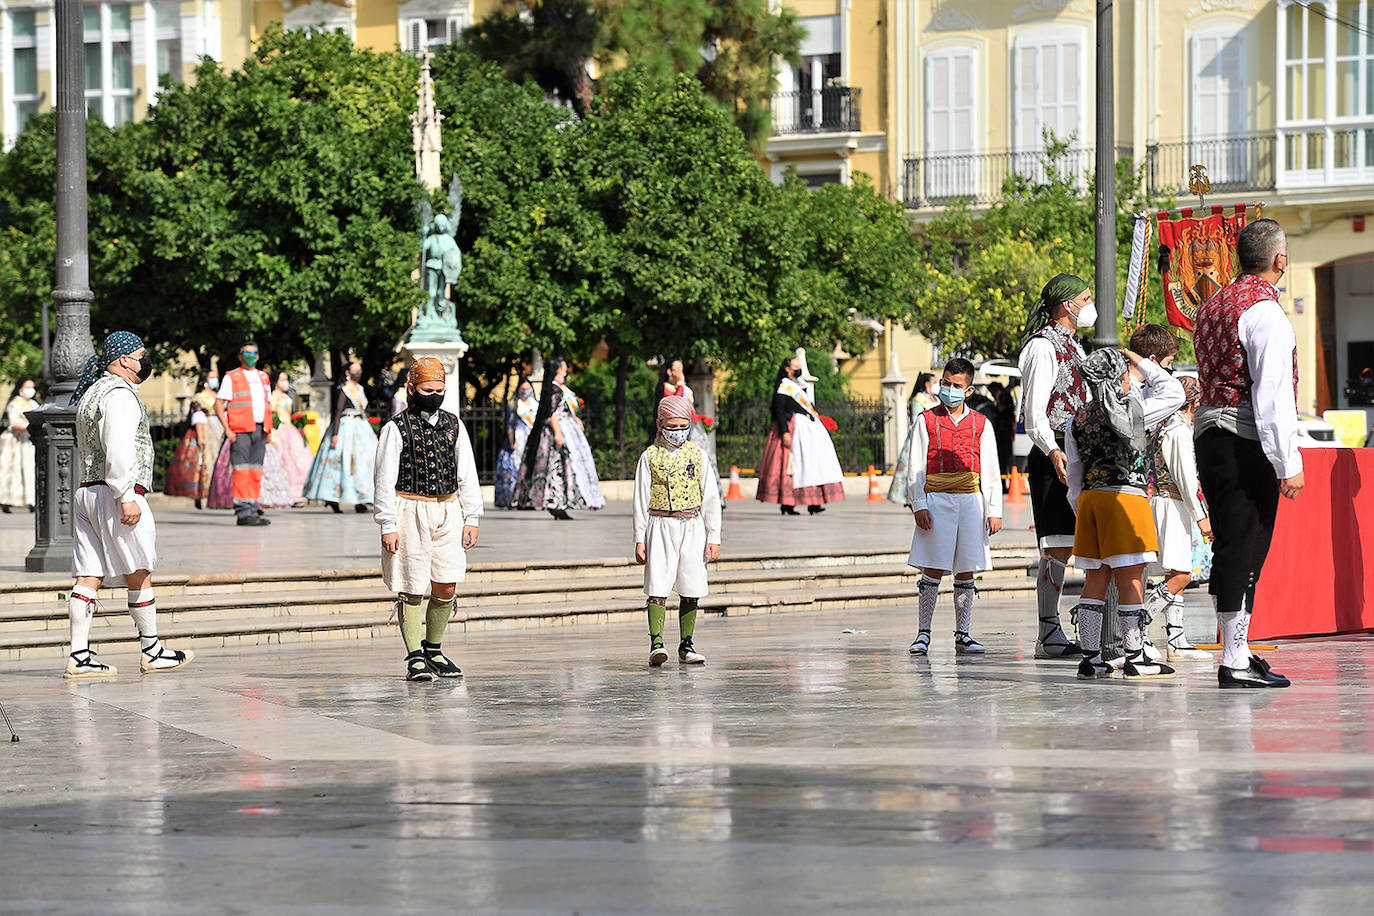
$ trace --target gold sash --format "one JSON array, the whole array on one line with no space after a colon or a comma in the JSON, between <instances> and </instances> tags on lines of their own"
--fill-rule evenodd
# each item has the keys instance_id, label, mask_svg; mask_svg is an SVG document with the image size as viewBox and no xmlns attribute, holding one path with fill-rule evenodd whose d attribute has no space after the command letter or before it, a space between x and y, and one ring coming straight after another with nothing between
<instances>
[{"instance_id":1,"label":"gold sash","mask_svg":"<svg viewBox=\"0 0 1374 916\"><path fill-rule=\"evenodd\" d=\"M980 492L980 476L978 472L970 471L952 471L928 474L925 483L925 493L947 493L964 494Z\"/></svg>"}]
</instances>

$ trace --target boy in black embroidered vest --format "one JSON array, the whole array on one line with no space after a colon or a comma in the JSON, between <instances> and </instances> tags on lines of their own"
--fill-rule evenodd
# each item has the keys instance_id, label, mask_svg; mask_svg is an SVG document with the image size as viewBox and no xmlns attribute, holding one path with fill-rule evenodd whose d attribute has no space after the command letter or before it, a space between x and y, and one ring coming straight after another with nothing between
<instances>
[{"instance_id":1,"label":"boy in black embroidered vest","mask_svg":"<svg viewBox=\"0 0 1374 916\"><path fill-rule=\"evenodd\" d=\"M669 658L663 643L667 599L674 590L679 594L680 663L703 664L706 658L694 648L693 637L698 603L707 593L707 564L720 556L721 502L718 475L700 447L688 440L693 414L690 402L679 395L662 397L657 409L658 437L641 455L636 467L633 509L636 561L646 567L644 586L651 643L649 665L660 666Z\"/></svg>"},{"instance_id":2,"label":"boy in black embroidered vest","mask_svg":"<svg viewBox=\"0 0 1374 916\"><path fill-rule=\"evenodd\" d=\"M388 590L398 593L396 609L406 651L406 679L416 681L462 677L462 670L441 652L441 640L454 609L456 584L465 578L466 550L476 545L483 508L473 450L465 426L457 416L441 408L444 399L445 371L438 359L423 356L410 367L407 382L408 406L385 425L379 438L375 472L374 518L381 527L383 577ZM427 607L420 608L425 593L430 595Z\"/></svg>"},{"instance_id":3,"label":"boy in black embroidered vest","mask_svg":"<svg viewBox=\"0 0 1374 916\"><path fill-rule=\"evenodd\" d=\"M929 651L931 627L943 575L954 571L955 647L956 654L982 654L985 648L969 635L975 593L974 573L992 568L988 537L1002 528L1000 469L992 426L983 415L965 404L976 369L966 360L958 357L947 362L938 388L941 404L921 413L912 432L906 491L916 523L908 564L924 572L918 587L919 634L908 649L912 655L925 656Z\"/></svg>"},{"instance_id":4,"label":"boy in black embroidered vest","mask_svg":"<svg viewBox=\"0 0 1374 916\"><path fill-rule=\"evenodd\" d=\"M1174 413L1184 402L1181 384L1152 361L1128 351L1104 349L1094 352L1083 365L1083 376L1092 392L1092 400L1078 410L1065 429L1069 502L1077 513L1073 554L1086 575L1081 599L1076 609L1084 656L1077 671L1079 679L1108 678L1114 669L1100 654L1104 600L1110 581L1115 580L1120 598L1118 612L1126 655L1123 672L1126 679L1173 678L1173 668L1146 659L1141 629L1143 571L1146 564L1157 559L1157 537L1146 493L1146 429Z\"/></svg>"}]
</instances>

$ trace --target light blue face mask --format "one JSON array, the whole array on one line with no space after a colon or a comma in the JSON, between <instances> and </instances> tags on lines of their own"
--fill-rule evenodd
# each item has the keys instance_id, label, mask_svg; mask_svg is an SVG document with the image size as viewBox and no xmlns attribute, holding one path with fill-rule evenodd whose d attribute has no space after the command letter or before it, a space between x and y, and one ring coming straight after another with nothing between
<instances>
[{"instance_id":1,"label":"light blue face mask","mask_svg":"<svg viewBox=\"0 0 1374 916\"><path fill-rule=\"evenodd\" d=\"M939 397L942 403L947 407L951 409L955 408L963 404L968 390L961 388L955 388L942 384L939 388Z\"/></svg>"}]
</instances>

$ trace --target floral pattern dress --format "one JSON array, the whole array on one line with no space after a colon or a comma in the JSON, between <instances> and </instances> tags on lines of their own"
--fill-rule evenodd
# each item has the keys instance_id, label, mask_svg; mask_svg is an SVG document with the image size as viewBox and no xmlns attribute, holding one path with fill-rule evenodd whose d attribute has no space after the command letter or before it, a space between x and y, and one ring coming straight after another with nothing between
<instances>
[{"instance_id":1,"label":"floral pattern dress","mask_svg":"<svg viewBox=\"0 0 1374 916\"><path fill-rule=\"evenodd\" d=\"M494 501L497 508L514 508L514 492L520 469L520 460L524 453L537 411L537 400L531 397L518 402L508 413L508 427L513 438L513 447L502 450L498 458L495 480Z\"/></svg>"},{"instance_id":2,"label":"floral pattern dress","mask_svg":"<svg viewBox=\"0 0 1374 916\"><path fill-rule=\"evenodd\" d=\"M367 399L360 385L350 380L341 388L332 435L339 437L337 445L331 445L331 434L322 441L310 470L304 492L306 499L363 505L372 502L374 487L374 468L377 445L377 436L365 414Z\"/></svg>"},{"instance_id":3,"label":"floral pattern dress","mask_svg":"<svg viewBox=\"0 0 1374 916\"><path fill-rule=\"evenodd\" d=\"M576 417L581 403L570 389L561 385L554 390L552 400L552 415L557 417L565 441L560 449L556 444L554 431L551 423L545 425L541 432L532 463L522 466L515 486L514 501L517 508L558 510L583 509L601 509L605 504L589 443Z\"/></svg>"}]
</instances>

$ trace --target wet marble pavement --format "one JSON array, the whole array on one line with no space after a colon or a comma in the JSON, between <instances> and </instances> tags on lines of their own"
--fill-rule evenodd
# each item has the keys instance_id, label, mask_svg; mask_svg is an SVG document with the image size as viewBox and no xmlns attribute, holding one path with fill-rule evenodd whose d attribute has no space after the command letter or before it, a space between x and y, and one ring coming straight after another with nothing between
<instances>
[{"instance_id":1,"label":"wet marble pavement","mask_svg":"<svg viewBox=\"0 0 1374 916\"><path fill-rule=\"evenodd\" d=\"M1175 682L1076 682L1068 665L1030 660L1026 604L985 602L974 620L989 657L955 658L942 606L931 660L908 658L912 614L891 611L705 620L697 641L711 659L705 668L646 670L639 626L574 626L468 636L447 644L469 674L462 683L405 684L396 643L380 640L205 653L183 674L138 677L134 658L111 657L126 673L114 682L71 685L35 663L0 665L0 695L24 740L0 746L0 912L340 912L492 910L506 912L788 912L817 910L1057 913L1106 906L1124 912L1366 912L1374 889L1374 698L1367 685L1374 644L1368 637L1285 643L1269 657L1297 686L1284 692L1219 692L1210 665L1187 666Z\"/></svg>"}]
</instances>

